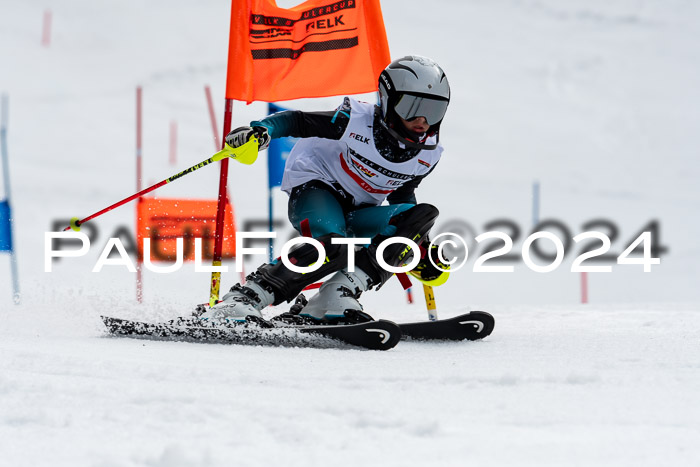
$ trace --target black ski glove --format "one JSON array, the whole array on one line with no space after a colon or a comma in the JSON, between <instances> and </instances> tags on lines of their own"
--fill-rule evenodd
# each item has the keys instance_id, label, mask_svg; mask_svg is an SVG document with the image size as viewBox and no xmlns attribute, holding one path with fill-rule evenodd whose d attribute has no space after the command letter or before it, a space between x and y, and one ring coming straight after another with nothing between
<instances>
[{"instance_id":1,"label":"black ski glove","mask_svg":"<svg viewBox=\"0 0 700 467\"><path fill-rule=\"evenodd\" d=\"M248 142L254 134L258 140L259 151L266 149L269 145L271 139L267 127L258 126L252 127L246 126L242 126L231 131L225 138L226 144L233 148L236 148L241 146Z\"/></svg>"}]
</instances>

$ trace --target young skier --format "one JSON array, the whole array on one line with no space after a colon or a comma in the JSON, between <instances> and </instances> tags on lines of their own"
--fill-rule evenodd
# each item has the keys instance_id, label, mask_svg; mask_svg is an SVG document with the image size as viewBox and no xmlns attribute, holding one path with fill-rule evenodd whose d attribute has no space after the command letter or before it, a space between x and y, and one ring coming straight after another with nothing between
<instances>
[{"instance_id":1,"label":"young skier","mask_svg":"<svg viewBox=\"0 0 700 467\"><path fill-rule=\"evenodd\" d=\"M280 318L296 322L339 324L373 320L364 311L358 300L362 292L382 286L393 274L380 266L376 259L377 248L383 240L396 236L409 238L421 246L422 260L411 273L424 282L438 285L447 279L447 273L435 268L426 256L443 269L449 269L438 259L436 246L427 251L429 241L427 236L439 212L433 205L417 203L414 190L438 163L443 149L439 142L439 129L450 100L450 88L444 72L433 60L417 56L407 56L394 61L379 75L379 105L363 103L346 97L338 110L325 112L285 111L233 130L225 138L230 147L242 146L254 135L258 138L260 151L267 148L271 139L290 136L300 138L287 159L281 189L289 194L288 215L293 227L301 233L301 223L308 219L311 235L324 246L326 253L324 264L316 271L303 274L291 271L280 259L261 266L242 285L237 283L221 301L199 316L202 320L223 321L241 321L263 317L259 311L267 306L293 300L306 286L334 273L308 302L300 297L290 313L281 314ZM384 249L383 258L390 266L400 266L409 262L415 252L402 243L395 243ZM322 259L312 245L304 243L289 252L290 262L297 266L309 266ZM368 237L372 241L356 250L354 272L348 271L348 245L331 243L332 238Z\"/></svg>"}]
</instances>

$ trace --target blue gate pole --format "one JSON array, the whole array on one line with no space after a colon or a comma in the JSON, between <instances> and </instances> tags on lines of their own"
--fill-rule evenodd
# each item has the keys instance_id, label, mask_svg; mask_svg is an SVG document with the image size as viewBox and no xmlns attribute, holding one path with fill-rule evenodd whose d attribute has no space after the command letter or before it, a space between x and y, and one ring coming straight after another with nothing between
<instances>
[{"instance_id":1,"label":"blue gate pole","mask_svg":"<svg viewBox=\"0 0 700 467\"><path fill-rule=\"evenodd\" d=\"M10 193L10 180L8 154L7 145L7 127L9 107L9 98L6 94L2 94L0 117L0 142L3 165L4 182L6 194L6 200L8 205L10 241L11 248L10 251L11 258L10 258L13 288L13 300L15 304L20 304L20 295L17 260L13 238L13 226L11 210Z\"/></svg>"}]
</instances>

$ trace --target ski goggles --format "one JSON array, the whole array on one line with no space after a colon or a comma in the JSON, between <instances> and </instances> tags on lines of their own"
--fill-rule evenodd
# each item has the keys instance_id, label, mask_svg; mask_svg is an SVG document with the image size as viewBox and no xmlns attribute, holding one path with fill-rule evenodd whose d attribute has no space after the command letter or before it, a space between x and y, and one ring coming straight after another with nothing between
<instances>
[{"instance_id":1,"label":"ski goggles","mask_svg":"<svg viewBox=\"0 0 700 467\"><path fill-rule=\"evenodd\" d=\"M447 109L449 102L448 100L439 100L408 94L402 94L394 108L395 112L403 119L408 121L418 117L424 117L429 125L433 125L439 123L443 118Z\"/></svg>"}]
</instances>

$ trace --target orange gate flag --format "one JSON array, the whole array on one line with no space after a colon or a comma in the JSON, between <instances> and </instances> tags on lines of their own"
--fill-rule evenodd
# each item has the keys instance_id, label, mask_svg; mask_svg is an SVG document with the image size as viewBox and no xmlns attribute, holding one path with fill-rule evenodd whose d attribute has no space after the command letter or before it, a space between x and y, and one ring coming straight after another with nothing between
<instances>
[{"instance_id":1,"label":"orange gate flag","mask_svg":"<svg viewBox=\"0 0 700 467\"><path fill-rule=\"evenodd\" d=\"M194 238L202 238L202 258L211 260L213 256L215 227L217 208L217 200L167 199L143 197L137 202L137 247L139 260L143 259L143 238L151 238L151 261L174 261L176 257L176 238L184 238L183 253L184 261L194 260ZM235 232L233 210L231 204L227 203L225 213L225 221L222 258L234 258L236 250Z\"/></svg>"},{"instance_id":2,"label":"orange gate flag","mask_svg":"<svg viewBox=\"0 0 700 467\"><path fill-rule=\"evenodd\" d=\"M376 91L379 74L391 61L379 0L309 0L295 7L287 9L278 7L274 0L232 0L226 98L244 101L273 101L363 93Z\"/></svg>"}]
</instances>

